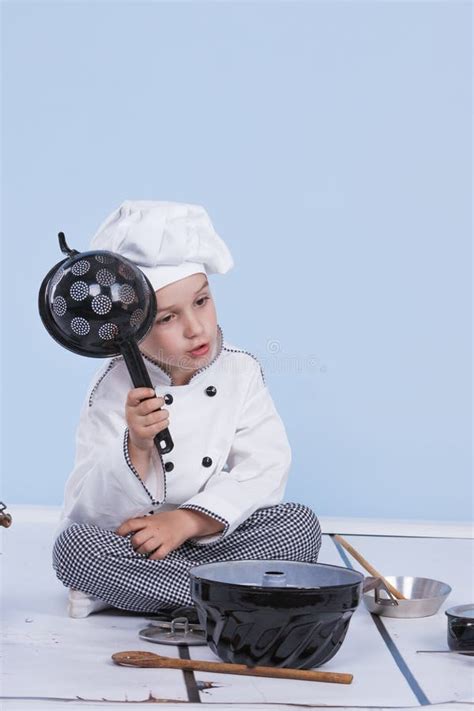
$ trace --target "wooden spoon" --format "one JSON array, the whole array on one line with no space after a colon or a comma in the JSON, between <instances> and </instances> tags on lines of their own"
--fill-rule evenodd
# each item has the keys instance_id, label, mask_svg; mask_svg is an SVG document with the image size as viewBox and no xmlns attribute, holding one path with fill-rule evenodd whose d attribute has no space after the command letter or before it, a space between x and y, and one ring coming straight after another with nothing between
<instances>
[{"instance_id":1,"label":"wooden spoon","mask_svg":"<svg viewBox=\"0 0 474 711\"><path fill-rule=\"evenodd\" d=\"M407 600L407 598L401 593L390 583L372 566L366 561L358 551L341 536L335 533L334 538L373 576L380 578L394 596L400 600Z\"/></svg>"},{"instance_id":2,"label":"wooden spoon","mask_svg":"<svg viewBox=\"0 0 474 711\"><path fill-rule=\"evenodd\" d=\"M117 665L147 668L152 667L199 671L255 676L313 681L318 681L343 684L350 684L353 678L353 674L269 667L249 667L243 664L223 663L172 658L145 651L125 651L112 654L112 659Z\"/></svg>"}]
</instances>

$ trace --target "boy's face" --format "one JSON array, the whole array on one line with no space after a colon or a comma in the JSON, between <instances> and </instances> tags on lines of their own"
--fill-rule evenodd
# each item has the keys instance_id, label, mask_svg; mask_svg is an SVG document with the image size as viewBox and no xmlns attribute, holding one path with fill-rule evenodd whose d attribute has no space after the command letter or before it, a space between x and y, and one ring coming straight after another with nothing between
<instances>
[{"instance_id":1,"label":"boy's face","mask_svg":"<svg viewBox=\"0 0 474 711\"><path fill-rule=\"evenodd\" d=\"M217 336L217 316L206 274L197 273L161 288L156 293L158 312L153 326L146 338L140 342L140 347L149 355L166 365L170 371L175 382L180 385L196 371L210 362ZM191 352L203 344L207 344L209 349L203 354L195 354Z\"/></svg>"}]
</instances>

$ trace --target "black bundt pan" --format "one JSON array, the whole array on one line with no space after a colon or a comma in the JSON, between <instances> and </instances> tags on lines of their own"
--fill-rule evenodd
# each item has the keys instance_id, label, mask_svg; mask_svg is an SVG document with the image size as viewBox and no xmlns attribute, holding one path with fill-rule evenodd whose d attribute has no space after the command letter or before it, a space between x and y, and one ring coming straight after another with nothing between
<instances>
[{"instance_id":1,"label":"black bundt pan","mask_svg":"<svg viewBox=\"0 0 474 711\"><path fill-rule=\"evenodd\" d=\"M342 567L323 564L272 560L228 561L197 566L190 570L191 595L197 609L200 623L206 631L208 644L214 653L225 662L241 663L250 667L259 666L283 667L307 669L322 665L335 655L343 643L351 617L361 599L364 576L359 572Z\"/></svg>"}]
</instances>

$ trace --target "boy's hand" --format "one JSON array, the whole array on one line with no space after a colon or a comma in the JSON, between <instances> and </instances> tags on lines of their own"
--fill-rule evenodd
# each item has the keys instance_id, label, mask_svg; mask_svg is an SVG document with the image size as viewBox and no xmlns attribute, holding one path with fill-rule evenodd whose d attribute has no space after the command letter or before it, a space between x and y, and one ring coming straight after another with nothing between
<instances>
[{"instance_id":1,"label":"boy's hand","mask_svg":"<svg viewBox=\"0 0 474 711\"><path fill-rule=\"evenodd\" d=\"M184 510L174 510L176 511L163 512L127 520L114 533L124 536L131 532L136 531L131 540L132 545L137 553L153 553L147 557L153 560L163 559L168 553L177 548L188 539L196 535L198 528L194 517Z\"/></svg>"},{"instance_id":2,"label":"boy's hand","mask_svg":"<svg viewBox=\"0 0 474 711\"><path fill-rule=\"evenodd\" d=\"M154 437L160 432L169 426L169 412L165 409L160 409L164 403L164 398L157 396L154 390L146 387L132 388L128 393L125 408L125 415L129 431L129 439L134 444L137 449L148 451L152 449L154 445Z\"/></svg>"}]
</instances>

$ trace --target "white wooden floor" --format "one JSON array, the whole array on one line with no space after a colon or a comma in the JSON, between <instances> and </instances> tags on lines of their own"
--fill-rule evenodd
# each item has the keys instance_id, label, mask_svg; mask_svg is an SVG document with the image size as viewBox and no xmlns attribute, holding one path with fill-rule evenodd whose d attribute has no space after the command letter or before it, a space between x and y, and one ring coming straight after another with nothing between
<instances>
[{"instance_id":1,"label":"white wooden floor","mask_svg":"<svg viewBox=\"0 0 474 711\"><path fill-rule=\"evenodd\" d=\"M412 575L437 579L451 584L452 592L437 615L419 619L396 619L372 616L362 603L352 617L345 641L334 659L318 669L354 674L352 685L266 679L196 672L185 675L178 670L125 668L114 665L110 655L123 650L145 650L179 658L178 648L139 640L137 631L149 624L143 616L106 610L81 620L67 617L67 590L56 578L51 565L52 538L59 515L57 508L8 506L14 520L10 529L1 529L3 590L3 678L0 707L6 711L32 710L99 709L149 708L154 702L167 709L211 707L215 709L284 709L325 707L351 709L415 708L437 704L436 709L459 709L474 708L474 657L444 654L416 654L419 649L447 650L445 608L474 601L474 543L470 526L422 526L391 522L321 519L324 536L319 562L351 566L366 572L336 544L330 534L340 532L384 575ZM206 645L188 649L191 658L220 661Z\"/></svg>"}]
</instances>

